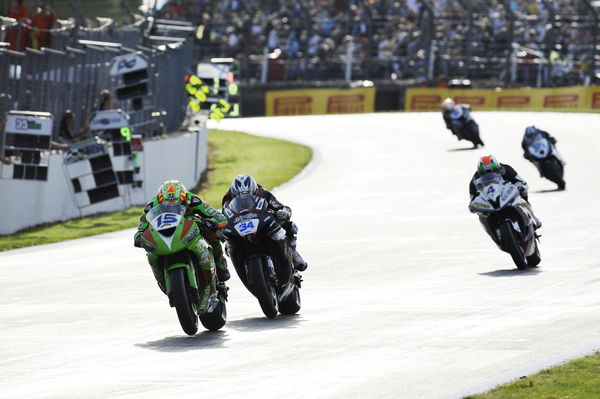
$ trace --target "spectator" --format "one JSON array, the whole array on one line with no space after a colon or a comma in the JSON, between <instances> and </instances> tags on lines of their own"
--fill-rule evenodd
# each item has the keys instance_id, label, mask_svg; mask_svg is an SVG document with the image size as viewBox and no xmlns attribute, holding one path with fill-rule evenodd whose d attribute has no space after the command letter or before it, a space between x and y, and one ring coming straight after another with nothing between
<instances>
[{"instance_id":1,"label":"spectator","mask_svg":"<svg viewBox=\"0 0 600 399\"><path fill-rule=\"evenodd\" d=\"M47 5L44 10L39 6L31 19L31 25L33 28L31 32L31 48L38 49L45 47L49 47L49 30L52 29L57 20L57 18L52 12L50 8Z\"/></svg>"},{"instance_id":2,"label":"spectator","mask_svg":"<svg viewBox=\"0 0 600 399\"><path fill-rule=\"evenodd\" d=\"M115 108L115 106L112 95L110 91L106 89L102 89L100 93L97 108L98 111L101 111Z\"/></svg>"},{"instance_id":3,"label":"spectator","mask_svg":"<svg viewBox=\"0 0 600 399\"><path fill-rule=\"evenodd\" d=\"M77 132L73 132L72 128L75 122L75 115L70 109L66 109L61 118L59 128L59 139L64 142L69 143L73 143L81 139L81 138L85 133L87 129L83 128Z\"/></svg>"},{"instance_id":4,"label":"spectator","mask_svg":"<svg viewBox=\"0 0 600 399\"><path fill-rule=\"evenodd\" d=\"M26 45L26 40L28 29L23 24L29 23L29 14L24 4L24 0L18 0L10 6L9 17L16 19L19 23L18 25L10 29L9 34L10 50L23 51Z\"/></svg>"}]
</instances>

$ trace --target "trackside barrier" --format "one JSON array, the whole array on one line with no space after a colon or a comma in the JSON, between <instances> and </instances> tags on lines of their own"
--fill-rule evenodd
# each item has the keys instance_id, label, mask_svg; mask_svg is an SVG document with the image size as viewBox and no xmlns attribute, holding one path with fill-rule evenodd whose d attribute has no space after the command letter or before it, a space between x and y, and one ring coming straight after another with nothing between
<instances>
[{"instance_id":1,"label":"trackside barrier","mask_svg":"<svg viewBox=\"0 0 600 399\"><path fill-rule=\"evenodd\" d=\"M78 148L81 154L75 148L67 153L47 155L48 171L46 181L13 179L15 164L8 165L0 163L0 193L18 193L18 199L13 195L0 195L0 235L11 234L26 228L46 223L57 222L98 213L116 211L143 204L156 194L157 188L163 181L174 178L181 180L188 188L196 185L207 165L207 128L202 128L197 132L169 136L165 139L144 141L142 148L141 140L132 136L131 143L131 152L135 153L139 163L134 175L139 175L143 184L139 185L120 180L119 171L132 166L128 163L124 166L123 155L110 144L101 144L90 142L82 142Z\"/></svg>"},{"instance_id":2,"label":"trackside barrier","mask_svg":"<svg viewBox=\"0 0 600 399\"><path fill-rule=\"evenodd\" d=\"M531 88L498 90L462 89L446 89L412 88L406 90L405 111L439 111L441 103L447 97L453 98L456 102L470 104L474 110L503 110L510 111L514 110L531 111L565 111L596 112L600 111L600 86L576 86L572 87L545 89L537 89Z\"/></svg>"},{"instance_id":3,"label":"trackside barrier","mask_svg":"<svg viewBox=\"0 0 600 399\"><path fill-rule=\"evenodd\" d=\"M361 113L374 112L375 98L375 87L359 87L361 88L343 89L311 89L267 91L265 99L266 116L274 116L324 114Z\"/></svg>"}]
</instances>

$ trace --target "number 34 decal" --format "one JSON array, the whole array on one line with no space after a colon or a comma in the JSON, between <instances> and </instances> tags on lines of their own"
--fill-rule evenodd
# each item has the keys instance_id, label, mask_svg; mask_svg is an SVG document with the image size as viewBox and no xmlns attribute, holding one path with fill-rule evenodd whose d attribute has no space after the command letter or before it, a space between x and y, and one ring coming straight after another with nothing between
<instances>
[{"instance_id":1,"label":"number 34 decal","mask_svg":"<svg viewBox=\"0 0 600 399\"><path fill-rule=\"evenodd\" d=\"M252 219L237 224L234 226L236 230L241 236L245 236L251 234L256 233L258 227L259 221L258 219Z\"/></svg>"}]
</instances>

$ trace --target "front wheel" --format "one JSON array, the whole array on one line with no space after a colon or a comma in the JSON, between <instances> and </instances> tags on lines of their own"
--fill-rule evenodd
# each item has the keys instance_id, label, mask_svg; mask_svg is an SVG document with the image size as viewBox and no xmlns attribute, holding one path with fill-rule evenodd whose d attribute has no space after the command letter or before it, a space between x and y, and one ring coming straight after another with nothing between
<instances>
[{"instance_id":1,"label":"front wheel","mask_svg":"<svg viewBox=\"0 0 600 399\"><path fill-rule=\"evenodd\" d=\"M504 221L500 226L501 239L504 246L511 256L518 269L522 270L527 268L528 264L523 250L517 242L513 232L512 222L508 221Z\"/></svg>"},{"instance_id":2,"label":"front wheel","mask_svg":"<svg viewBox=\"0 0 600 399\"><path fill-rule=\"evenodd\" d=\"M563 170L563 166L560 161L555 158L550 158L550 159L542 163L541 167L542 171L542 175L551 181L558 185L559 189L564 189L565 183L563 177L564 172Z\"/></svg>"},{"instance_id":3,"label":"front wheel","mask_svg":"<svg viewBox=\"0 0 600 399\"><path fill-rule=\"evenodd\" d=\"M194 335L198 329L198 319L191 299L188 293L187 274L185 268L177 268L169 271L173 302L177 313L180 324L184 332L189 335Z\"/></svg>"},{"instance_id":4,"label":"front wheel","mask_svg":"<svg viewBox=\"0 0 600 399\"><path fill-rule=\"evenodd\" d=\"M258 300L264 314L269 318L273 318L277 315L279 306L276 292L264 270L262 258L253 258L248 260L247 268L249 284L252 288L252 293Z\"/></svg>"}]
</instances>

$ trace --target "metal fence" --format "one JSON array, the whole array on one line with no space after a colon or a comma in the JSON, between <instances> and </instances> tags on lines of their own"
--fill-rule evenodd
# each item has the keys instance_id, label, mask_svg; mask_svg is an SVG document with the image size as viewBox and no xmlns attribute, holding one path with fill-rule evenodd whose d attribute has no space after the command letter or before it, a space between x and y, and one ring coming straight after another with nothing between
<instances>
[{"instance_id":1,"label":"metal fence","mask_svg":"<svg viewBox=\"0 0 600 399\"><path fill-rule=\"evenodd\" d=\"M70 109L76 114L75 131L85 127L97 106L100 90L112 91L117 106L130 114L131 124L140 134L147 136L175 131L180 127L186 112L187 97L183 88L184 75L192 70L193 42L184 38L143 37L144 21L138 19L134 25L118 28L113 27L112 20L99 19L100 27L89 28L70 26L52 30L50 39L52 47L39 50L27 48L23 51L12 51L5 46L0 49L0 115L4 115L8 110L26 110L52 112L57 127L65 109ZM132 106L129 100L120 100L114 95L116 81L110 74L111 63L116 56L137 52L148 61L148 92L144 99L142 110ZM21 27L13 20L3 18L0 25L13 29Z\"/></svg>"}]
</instances>

